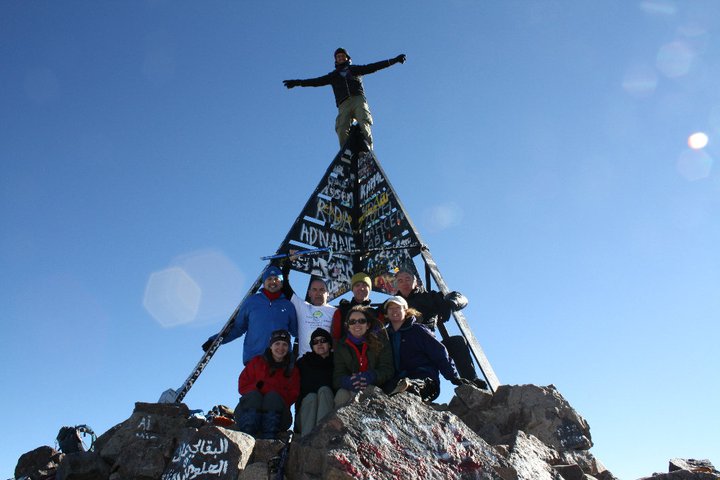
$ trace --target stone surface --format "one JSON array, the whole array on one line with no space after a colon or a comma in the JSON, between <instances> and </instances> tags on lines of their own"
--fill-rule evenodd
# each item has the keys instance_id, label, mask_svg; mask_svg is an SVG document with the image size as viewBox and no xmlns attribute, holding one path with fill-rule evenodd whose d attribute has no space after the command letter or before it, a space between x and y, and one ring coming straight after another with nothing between
<instances>
[{"instance_id":1,"label":"stone surface","mask_svg":"<svg viewBox=\"0 0 720 480\"><path fill-rule=\"evenodd\" d=\"M190 410L183 404L151 404L138 402L131 416L117 427L111 437L103 440L100 452L101 458L111 465L111 480L139 480L160 478L175 449L177 441L183 434Z\"/></svg>"},{"instance_id":2,"label":"stone surface","mask_svg":"<svg viewBox=\"0 0 720 480\"><path fill-rule=\"evenodd\" d=\"M427 407L415 396L403 393L389 398L377 388L370 388L354 397L349 404L328 415L310 435L292 441L286 472L290 479L345 479L358 478L397 479L480 479L515 480L517 476L511 466L489 445L449 412L437 412Z\"/></svg>"},{"instance_id":3,"label":"stone surface","mask_svg":"<svg viewBox=\"0 0 720 480\"><path fill-rule=\"evenodd\" d=\"M267 463L261 462L256 462L249 465L243 470L237 480L268 480L268 468Z\"/></svg>"},{"instance_id":4,"label":"stone surface","mask_svg":"<svg viewBox=\"0 0 720 480\"><path fill-rule=\"evenodd\" d=\"M26 477L32 480L44 480L55 475L58 466L64 456L65 455L49 446L42 446L20 456L15 468L14 474L15 478Z\"/></svg>"},{"instance_id":5,"label":"stone surface","mask_svg":"<svg viewBox=\"0 0 720 480\"><path fill-rule=\"evenodd\" d=\"M558 457L558 453L545 445L538 439L519 430L509 449L508 461L516 471L518 480L563 480L563 477L550 466Z\"/></svg>"},{"instance_id":6,"label":"stone surface","mask_svg":"<svg viewBox=\"0 0 720 480\"><path fill-rule=\"evenodd\" d=\"M589 425L569 404L553 386L541 387L533 385L521 385L517 386L501 385L493 395L471 386L461 386L456 389L456 395L449 404L449 410L459 417L490 444L504 444L510 442L519 430L532 435L547 445L560 451L573 450L589 450L592 446Z\"/></svg>"},{"instance_id":7,"label":"stone surface","mask_svg":"<svg viewBox=\"0 0 720 480\"><path fill-rule=\"evenodd\" d=\"M637 480L718 480L718 475L712 473L698 472L694 472L687 470L679 470L669 473L655 474L649 477L644 477Z\"/></svg>"},{"instance_id":8,"label":"stone surface","mask_svg":"<svg viewBox=\"0 0 720 480\"><path fill-rule=\"evenodd\" d=\"M59 465L56 474L56 480L108 480L110 473L110 467L96 452L78 452L67 454L63 459Z\"/></svg>"},{"instance_id":9,"label":"stone surface","mask_svg":"<svg viewBox=\"0 0 720 480\"><path fill-rule=\"evenodd\" d=\"M246 466L255 446L255 441L253 437L243 433L217 426L207 425L197 430L188 428L185 435L180 440L168 465L162 475L162 480L208 479L229 478L235 479Z\"/></svg>"},{"instance_id":10,"label":"stone surface","mask_svg":"<svg viewBox=\"0 0 720 480\"><path fill-rule=\"evenodd\" d=\"M669 461L669 472L672 472L680 470L687 470L693 472L713 473L720 476L720 473L708 459L699 460L695 459L686 459L676 458Z\"/></svg>"}]
</instances>

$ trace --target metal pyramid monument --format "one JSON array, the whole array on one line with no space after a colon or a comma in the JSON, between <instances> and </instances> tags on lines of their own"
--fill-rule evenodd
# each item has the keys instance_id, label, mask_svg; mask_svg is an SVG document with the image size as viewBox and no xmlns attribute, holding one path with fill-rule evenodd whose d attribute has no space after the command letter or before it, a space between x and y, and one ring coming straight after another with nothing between
<instances>
[{"instance_id":1,"label":"metal pyramid monument","mask_svg":"<svg viewBox=\"0 0 720 480\"><path fill-rule=\"evenodd\" d=\"M292 264L291 269L325 279L331 300L351 290L351 277L358 272L365 272L373 279L373 291L395 295L394 273L401 269L414 272L419 281L429 288L432 280L440 291L446 295L449 291L427 246L423 242L373 152L369 150L358 129L353 128L348 140L332 162L277 250L277 255L263 258L268 259L287 256L291 250L303 252ZM489 387L494 392L500 383L461 311L453 312L456 323ZM219 346L223 336L228 332L239 310L239 304L216 340L203 356L192 373L178 391L170 390L164 393L160 401L180 402ZM256 292L261 284L259 275L242 301ZM413 259L419 255L425 266L424 276L419 273ZM446 327L439 323L438 328L444 340L449 337Z\"/></svg>"}]
</instances>

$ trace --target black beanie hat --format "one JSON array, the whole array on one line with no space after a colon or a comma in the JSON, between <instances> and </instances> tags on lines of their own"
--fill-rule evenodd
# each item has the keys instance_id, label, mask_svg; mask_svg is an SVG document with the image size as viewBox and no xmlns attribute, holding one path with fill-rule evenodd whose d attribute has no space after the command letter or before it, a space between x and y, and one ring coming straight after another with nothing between
<instances>
[{"instance_id":1,"label":"black beanie hat","mask_svg":"<svg viewBox=\"0 0 720 480\"><path fill-rule=\"evenodd\" d=\"M290 345L291 345L291 338L289 332L286 330L276 330L271 333L270 340L268 345L270 346L274 343L278 341L283 341Z\"/></svg>"},{"instance_id":2,"label":"black beanie hat","mask_svg":"<svg viewBox=\"0 0 720 480\"><path fill-rule=\"evenodd\" d=\"M348 59L352 58L350 56L344 48L337 48L334 53L333 57L334 57L339 53L344 53L347 57Z\"/></svg>"},{"instance_id":3,"label":"black beanie hat","mask_svg":"<svg viewBox=\"0 0 720 480\"><path fill-rule=\"evenodd\" d=\"M313 340L317 337L323 337L327 339L328 343L332 344L332 338L329 332L326 330L322 328L316 328L312 333L309 342L312 349L313 343L312 345Z\"/></svg>"}]
</instances>

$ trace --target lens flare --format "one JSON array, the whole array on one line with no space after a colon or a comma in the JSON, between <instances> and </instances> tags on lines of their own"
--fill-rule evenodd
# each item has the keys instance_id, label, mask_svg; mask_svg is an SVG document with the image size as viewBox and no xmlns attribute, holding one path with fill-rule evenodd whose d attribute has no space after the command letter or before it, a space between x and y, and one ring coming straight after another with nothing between
<instances>
[{"instance_id":1,"label":"lens flare","mask_svg":"<svg viewBox=\"0 0 720 480\"><path fill-rule=\"evenodd\" d=\"M686 150L679 156L677 163L677 168L680 175L689 181L697 181L709 177L713 164L713 159L703 150Z\"/></svg>"},{"instance_id":2,"label":"lens flare","mask_svg":"<svg viewBox=\"0 0 720 480\"><path fill-rule=\"evenodd\" d=\"M694 150L699 150L704 148L708 143L708 137L705 133L701 132L697 132L690 135L687 142L689 147Z\"/></svg>"}]
</instances>

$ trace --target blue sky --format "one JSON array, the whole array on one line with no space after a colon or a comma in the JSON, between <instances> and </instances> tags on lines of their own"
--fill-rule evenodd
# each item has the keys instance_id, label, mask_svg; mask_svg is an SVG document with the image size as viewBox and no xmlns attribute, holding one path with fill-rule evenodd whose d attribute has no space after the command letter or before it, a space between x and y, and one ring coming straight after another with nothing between
<instances>
[{"instance_id":1,"label":"blue sky","mask_svg":"<svg viewBox=\"0 0 720 480\"><path fill-rule=\"evenodd\" d=\"M367 2L363 4L277 2L262 6L226 1L33 2L8 0L0 3L0 290L3 438L12 440L0 452L0 478L10 477L20 454L53 441L61 425L87 423L99 434L130 415L135 401L156 401L163 389L179 387L201 355L200 345L225 322L264 265L258 257L274 253L338 149L333 127L336 111L330 88L285 90L282 79L316 77L331 70L333 49L343 45L359 65L406 53L409 61L366 77L364 85L374 117L375 153L449 285L471 299L466 315L502 384L553 384L590 423L596 457L623 480L666 470L668 458L708 458L719 465L717 399L720 263L720 173L715 162L720 153L720 51L720 4L711 0L444 2ZM223 346L185 399L191 408L234 407L242 346L236 342ZM703 131L710 139L704 148L688 148L689 135Z\"/></svg>"}]
</instances>

